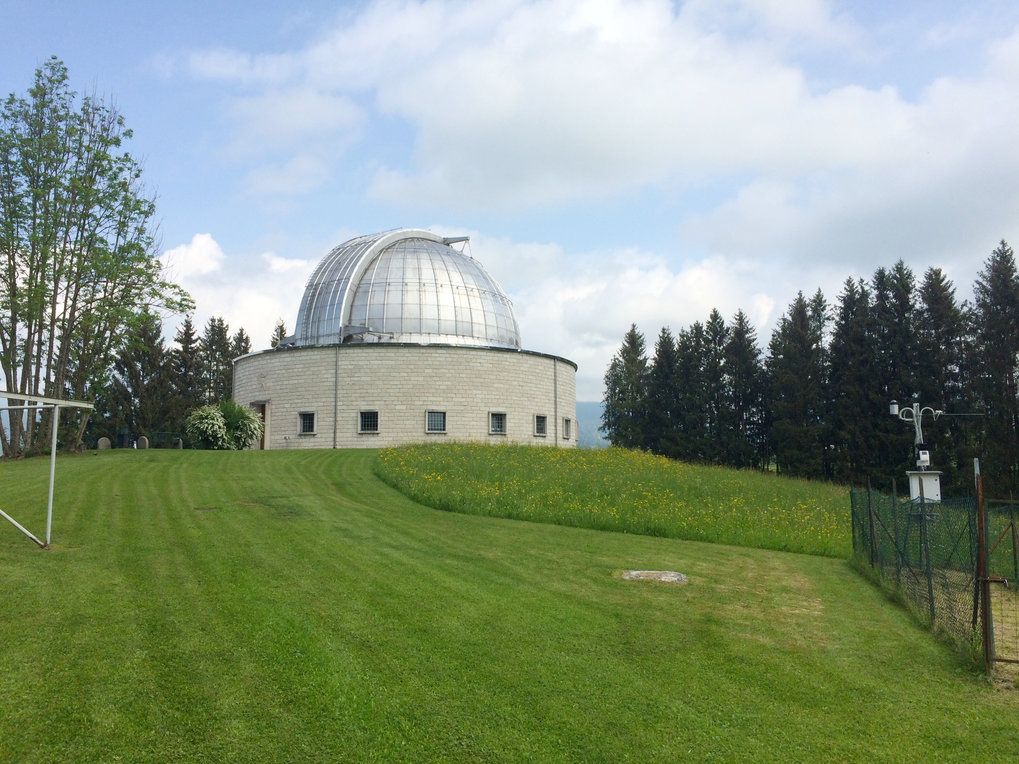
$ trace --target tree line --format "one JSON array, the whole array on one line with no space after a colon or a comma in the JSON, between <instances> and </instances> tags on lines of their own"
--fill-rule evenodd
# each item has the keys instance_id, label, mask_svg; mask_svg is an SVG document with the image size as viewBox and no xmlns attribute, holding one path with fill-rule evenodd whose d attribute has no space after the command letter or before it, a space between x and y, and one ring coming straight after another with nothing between
<instances>
[{"instance_id":1,"label":"tree line","mask_svg":"<svg viewBox=\"0 0 1019 764\"><path fill-rule=\"evenodd\" d=\"M24 402L17 395L96 402L94 413L64 409L59 437L64 448L74 450L103 436L125 443L145 434L150 440L187 438L184 421L190 410L232 398L232 359L251 350L251 340L242 328L231 336L223 318L211 317L200 336L189 315L195 304L183 289L164 278L157 255L155 202L141 183L142 165L124 148L132 135L118 111L94 93L81 96L69 88L67 68L54 56L36 70L33 83L23 97L12 93L0 105L0 365L4 395L13 406ZM16 458L48 449L53 423L50 410L0 414L0 443L4 458ZM160 316L173 313L186 315L170 347L164 341ZM273 347L287 333L281 321L272 338Z\"/></svg>"},{"instance_id":2,"label":"tree line","mask_svg":"<svg viewBox=\"0 0 1019 764\"><path fill-rule=\"evenodd\" d=\"M1004 497L1016 491L1019 468L1019 280L1012 248L1003 240L987 259L974 284L973 301L958 302L954 286L940 268L928 268L920 281L903 261L876 270L870 280L847 278L833 306L819 289L810 298L799 292L779 321L764 351L742 309L727 323L718 311L675 334L663 327L649 354L643 334L632 324L606 372L601 429L613 445L649 450L676 459L776 471L787 475L885 487L915 465L913 428L888 413L892 399L905 408L914 402L946 413L935 421L928 413L922 421L934 468L942 470L945 489L958 494L972 490L972 459L980 457L986 489Z\"/></svg>"},{"instance_id":3,"label":"tree line","mask_svg":"<svg viewBox=\"0 0 1019 764\"><path fill-rule=\"evenodd\" d=\"M101 387L115 352L150 310L186 311L192 306L185 291L163 278L155 252L154 201L141 184L141 166L123 146L131 134L117 110L93 94L80 97L69 89L66 67L54 57L36 71L33 83L24 97L11 94L0 106L0 362L5 390L10 393L56 398L92 399ZM0 443L5 457L18 456L46 447L50 423L46 416L0 417ZM79 412L67 416L72 421L65 439L80 443L88 418Z\"/></svg>"},{"instance_id":4,"label":"tree line","mask_svg":"<svg viewBox=\"0 0 1019 764\"><path fill-rule=\"evenodd\" d=\"M124 446L144 434L153 445L170 445L178 439L188 440L184 424L188 414L199 407L218 404L232 398L232 360L251 351L251 339L242 327L231 336L227 325L221 317L211 317L199 336L189 315L178 328L171 347L164 342L161 320L154 313L144 313L126 338L95 397L96 407L85 430L84 441L92 446L101 437L107 437L116 445Z\"/></svg>"}]
</instances>

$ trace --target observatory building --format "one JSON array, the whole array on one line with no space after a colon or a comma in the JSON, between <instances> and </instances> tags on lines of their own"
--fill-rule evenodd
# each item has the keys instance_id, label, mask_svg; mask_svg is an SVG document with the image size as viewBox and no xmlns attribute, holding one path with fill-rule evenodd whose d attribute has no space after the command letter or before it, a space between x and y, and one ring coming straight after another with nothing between
<instances>
[{"instance_id":1,"label":"observatory building","mask_svg":"<svg viewBox=\"0 0 1019 764\"><path fill-rule=\"evenodd\" d=\"M238 403L251 406L263 417L265 428L261 449L380 447L414 442L449 441L513 442L573 448L577 441L575 380L577 365L562 357L524 350L510 301L478 261L453 247L467 238L443 238L425 230L404 229L354 238L327 254L309 279L299 309L295 334L273 349L250 353L235 360L233 398Z\"/></svg>"}]
</instances>

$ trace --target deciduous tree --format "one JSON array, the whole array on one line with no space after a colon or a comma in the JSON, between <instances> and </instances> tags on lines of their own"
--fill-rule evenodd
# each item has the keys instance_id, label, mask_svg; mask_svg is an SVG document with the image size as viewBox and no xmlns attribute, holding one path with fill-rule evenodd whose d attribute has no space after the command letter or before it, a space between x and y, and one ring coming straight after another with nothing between
<instances>
[{"instance_id":1,"label":"deciduous tree","mask_svg":"<svg viewBox=\"0 0 1019 764\"><path fill-rule=\"evenodd\" d=\"M7 391L35 396L93 398L103 386L116 349L149 308L184 309L189 303L186 293L162 278L151 223L156 207L141 186L141 165L121 146L131 135L118 111L93 94L79 98L68 88L66 67L54 57L36 71L34 82L24 99L11 94L0 107L0 362ZM43 441L35 418L14 417L0 427L4 455L10 457L34 451ZM79 443L86 423L81 419L71 445Z\"/></svg>"}]
</instances>

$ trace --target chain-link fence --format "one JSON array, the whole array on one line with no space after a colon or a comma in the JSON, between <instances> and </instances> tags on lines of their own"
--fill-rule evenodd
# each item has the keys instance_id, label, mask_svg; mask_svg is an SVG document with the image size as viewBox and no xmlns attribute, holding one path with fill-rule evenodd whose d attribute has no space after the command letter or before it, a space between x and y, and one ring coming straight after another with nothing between
<instances>
[{"instance_id":1,"label":"chain-link fence","mask_svg":"<svg viewBox=\"0 0 1019 764\"><path fill-rule=\"evenodd\" d=\"M985 593L989 604L989 613L993 626L989 636L993 643L986 652L993 665L996 675L1015 681L1019 678L1019 532L1017 524L1017 506L1012 502L986 501L984 509L985 523L985 540L987 551L987 568Z\"/></svg>"},{"instance_id":2,"label":"chain-link fence","mask_svg":"<svg viewBox=\"0 0 1019 764\"><path fill-rule=\"evenodd\" d=\"M974 656L982 653L989 669L1000 677L1019 678L1019 511L1012 502L987 502L980 513L977 499L969 498L929 502L902 499L870 490L851 491L854 561L871 569L880 580L901 594L920 620ZM977 523L982 515L984 524L983 537L986 553L984 560L979 559L980 530ZM981 597L986 603L982 612Z\"/></svg>"},{"instance_id":3,"label":"chain-link fence","mask_svg":"<svg viewBox=\"0 0 1019 764\"><path fill-rule=\"evenodd\" d=\"M851 492L854 558L860 563L869 566L884 582L900 592L916 615L933 630L944 634L961 648L968 651L979 647L979 631L975 607L977 538L976 503L973 498L951 499L938 502L911 501L873 491L855 491Z\"/></svg>"}]
</instances>

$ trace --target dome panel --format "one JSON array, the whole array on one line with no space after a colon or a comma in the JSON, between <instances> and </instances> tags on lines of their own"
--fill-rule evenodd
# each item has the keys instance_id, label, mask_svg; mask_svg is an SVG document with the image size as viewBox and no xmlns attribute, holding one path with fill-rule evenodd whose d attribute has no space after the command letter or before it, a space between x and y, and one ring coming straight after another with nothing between
<instances>
[{"instance_id":1,"label":"dome panel","mask_svg":"<svg viewBox=\"0 0 1019 764\"><path fill-rule=\"evenodd\" d=\"M443 238L422 230L401 230L353 239L332 250L319 264L307 285L298 315L295 345L319 345L349 342L396 342L422 344L446 344L520 348L519 332L510 301L478 261L452 248Z\"/></svg>"}]
</instances>

